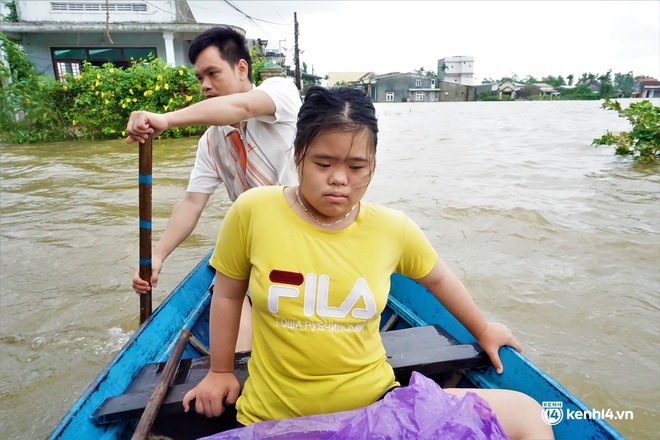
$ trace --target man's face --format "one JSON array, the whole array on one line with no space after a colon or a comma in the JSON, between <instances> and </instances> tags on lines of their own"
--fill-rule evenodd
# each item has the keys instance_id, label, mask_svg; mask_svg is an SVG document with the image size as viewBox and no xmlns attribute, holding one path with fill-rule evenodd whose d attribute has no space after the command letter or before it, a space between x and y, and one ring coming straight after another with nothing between
<instances>
[{"instance_id":1,"label":"man's face","mask_svg":"<svg viewBox=\"0 0 660 440\"><path fill-rule=\"evenodd\" d=\"M224 96L244 91L245 83L250 81L247 78L247 63L242 60L236 65L232 66L220 56L219 48L213 46L209 46L200 53L194 65L195 74L199 81L201 90L205 99L218 96Z\"/></svg>"}]
</instances>

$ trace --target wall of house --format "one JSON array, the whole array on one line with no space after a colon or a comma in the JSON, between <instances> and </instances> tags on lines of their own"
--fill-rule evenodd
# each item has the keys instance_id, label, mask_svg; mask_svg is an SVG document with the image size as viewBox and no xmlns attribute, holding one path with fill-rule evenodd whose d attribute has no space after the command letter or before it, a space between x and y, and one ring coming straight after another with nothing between
<instances>
[{"instance_id":1,"label":"wall of house","mask_svg":"<svg viewBox=\"0 0 660 440\"><path fill-rule=\"evenodd\" d=\"M462 85L444 81L440 83L440 90L437 94L437 102L445 102L468 101L475 101L475 88L471 86Z\"/></svg>"},{"instance_id":2,"label":"wall of house","mask_svg":"<svg viewBox=\"0 0 660 440\"><path fill-rule=\"evenodd\" d=\"M394 92L394 102L400 102L415 101L415 92L410 89L431 88L433 79L438 79L412 73L402 73L404 74L393 75L385 77L377 77L375 87L375 102L386 102L386 96L387 92ZM421 85L417 85L416 79L421 79ZM425 100L428 100L429 95L425 94Z\"/></svg>"},{"instance_id":3,"label":"wall of house","mask_svg":"<svg viewBox=\"0 0 660 440\"><path fill-rule=\"evenodd\" d=\"M41 34L24 34L21 43L29 61L35 64L37 72L44 75L55 76L51 57L50 48L91 47L156 47L157 56L164 58L165 54L165 44L161 33L115 33L111 34L114 44L109 44L104 33L81 33L71 34L63 33ZM187 53L187 46L182 54L184 43L175 40L176 65L190 65L183 56Z\"/></svg>"},{"instance_id":4,"label":"wall of house","mask_svg":"<svg viewBox=\"0 0 660 440\"><path fill-rule=\"evenodd\" d=\"M469 86L473 86L474 66L474 57L464 56L458 56L443 58L438 60L438 75L441 81L450 82ZM442 70L442 65L446 65L446 70Z\"/></svg>"},{"instance_id":5,"label":"wall of house","mask_svg":"<svg viewBox=\"0 0 660 440\"><path fill-rule=\"evenodd\" d=\"M106 22L106 0L52 0L48 1L22 0L17 0L16 5L20 21L29 22ZM177 20L175 0L156 0L147 2L142 0L110 0L110 22L172 23Z\"/></svg>"}]
</instances>

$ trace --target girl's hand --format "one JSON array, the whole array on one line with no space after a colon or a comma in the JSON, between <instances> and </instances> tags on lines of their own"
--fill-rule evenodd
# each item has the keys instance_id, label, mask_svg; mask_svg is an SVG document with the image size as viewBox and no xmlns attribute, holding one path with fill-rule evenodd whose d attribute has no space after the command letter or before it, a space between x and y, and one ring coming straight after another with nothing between
<instances>
[{"instance_id":1,"label":"girl's hand","mask_svg":"<svg viewBox=\"0 0 660 440\"><path fill-rule=\"evenodd\" d=\"M210 371L206 377L193 389L185 395L182 402L185 412L189 411L190 407L189 403L195 398L195 409L197 413L204 414L208 417L216 417L220 415L224 412L224 404L234 404L238 397L240 390L240 386L237 379L233 373L218 373Z\"/></svg>"},{"instance_id":2,"label":"girl's hand","mask_svg":"<svg viewBox=\"0 0 660 440\"><path fill-rule=\"evenodd\" d=\"M506 345L510 346L520 353L522 348L513 335L510 329L502 324L494 322L487 322L486 327L479 335L475 335L478 342L483 349L488 355L498 374L503 373L503 366L498 353L500 347Z\"/></svg>"}]
</instances>

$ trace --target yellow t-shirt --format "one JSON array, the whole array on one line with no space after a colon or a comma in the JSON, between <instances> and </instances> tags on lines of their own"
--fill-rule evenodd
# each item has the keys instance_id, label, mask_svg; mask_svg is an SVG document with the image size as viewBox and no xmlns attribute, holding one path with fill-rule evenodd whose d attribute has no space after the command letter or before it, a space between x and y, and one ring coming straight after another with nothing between
<instances>
[{"instance_id":1,"label":"yellow t-shirt","mask_svg":"<svg viewBox=\"0 0 660 440\"><path fill-rule=\"evenodd\" d=\"M372 403L396 383L392 369L387 362L379 331L380 314L386 305L392 273L397 272L412 278L420 278L428 274L436 262L437 254L421 231L404 213L362 201L356 221L341 231L325 231L310 225L297 216L284 198L283 187L259 187L247 191L236 200L223 221L211 263L216 270L233 279L249 279L253 326L252 355L248 363L249 378L237 403L238 421L246 425L254 422L355 409Z\"/></svg>"}]
</instances>

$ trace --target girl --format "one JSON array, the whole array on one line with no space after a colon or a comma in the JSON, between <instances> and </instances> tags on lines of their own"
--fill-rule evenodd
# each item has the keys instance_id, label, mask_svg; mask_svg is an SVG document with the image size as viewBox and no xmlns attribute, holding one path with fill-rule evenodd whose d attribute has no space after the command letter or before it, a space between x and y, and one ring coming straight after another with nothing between
<instances>
[{"instance_id":1,"label":"girl","mask_svg":"<svg viewBox=\"0 0 660 440\"><path fill-rule=\"evenodd\" d=\"M504 371L497 350L507 344L520 351L520 346L506 326L485 321L465 287L438 256L419 228L404 213L362 201L374 171L378 129L374 106L367 96L352 88L310 88L298 117L294 151L300 185L296 186L253 188L239 197L224 219L210 263L217 271L211 309L211 367L205 379L184 397L184 409L195 398L195 410L210 417L223 413L223 402L236 403L240 424L349 410L369 405L398 384L387 361L379 332L380 313L384 308L388 297L390 276L394 271L413 278L428 289L475 337L490 358L498 373ZM551 427L542 422L540 405L524 394L499 390L473 390L489 402L506 433L513 438L552 438ZM243 300L248 287L253 306L253 337L248 379L239 399L239 385L233 373L234 352ZM463 394L468 389L447 390L451 394Z\"/></svg>"}]
</instances>

